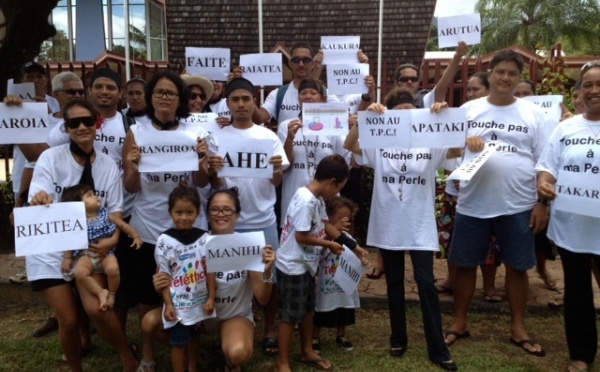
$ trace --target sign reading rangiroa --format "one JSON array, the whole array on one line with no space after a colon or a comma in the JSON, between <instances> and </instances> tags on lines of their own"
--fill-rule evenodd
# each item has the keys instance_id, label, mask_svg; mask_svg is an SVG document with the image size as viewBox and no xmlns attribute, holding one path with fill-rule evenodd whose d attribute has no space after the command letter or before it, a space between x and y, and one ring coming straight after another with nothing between
<instances>
[{"instance_id":1,"label":"sign reading rangiroa","mask_svg":"<svg viewBox=\"0 0 600 372\"><path fill-rule=\"evenodd\" d=\"M87 226L84 202L64 202L62 203L55 203L48 206L35 206L18 208L14 209L15 240L16 256L20 257L38 254L83 249L88 249Z\"/></svg>"},{"instance_id":2,"label":"sign reading rangiroa","mask_svg":"<svg viewBox=\"0 0 600 372\"><path fill-rule=\"evenodd\" d=\"M218 124L216 120L218 116L216 113L190 113L190 116L180 121L183 123L195 125L198 125L208 132L213 133L218 131L222 128Z\"/></svg>"},{"instance_id":3,"label":"sign reading rangiroa","mask_svg":"<svg viewBox=\"0 0 600 372\"><path fill-rule=\"evenodd\" d=\"M230 70L230 49L226 48L210 48L186 47L185 51L186 59L186 72L191 75L200 75L212 80L223 81L227 81Z\"/></svg>"},{"instance_id":4,"label":"sign reading rangiroa","mask_svg":"<svg viewBox=\"0 0 600 372\"><path fill-rule=\"evenodd\" d=\"M264 232L260 232L239 233L224 235L212 235L207 238L206 247L206 264L208 273L231 271L239 271L246 270L263 272L265 267L262 257L264 251L265 241Z\"/></svg>"},{"instance_id":5,"label":"sign reading rangiroa","mask_svg":"<svg viewBox=\"0 0 600 372\"><path fill-rule=\"evenodd\" d=\"M362 265L360 259L348 248L345 245L340 257L339 264L333 277L333 279L345 293L349 295L356 291L361 278L366 266Z\"/></svg>"},{"instance_id":6,"label":"sign reading rangiroa","mask_svg":"<svg viewBox=\"0 0 600 372\"><path fill-rule=\"evenodd\" d=\"M475 45L481 43L481 23L480 14L468 14L466 15L462 15L438 18L438 39L440 48L456 47L461 40L469 45Z\"/></svg>"},{"instance_id":7,"label":"sign reading rangiroa","mask_svg":"<svg viewBox=\"0 0 600 372\"><path fill-rule=\"evenodd\" d=\"M561 104L563 101L563 95L543 95L541 96L532 96L522 97L526 100L532 102L541 108L551 120L558 122L562 116L562 111Z\"/></svg>"},{"instance_id":8,"label":"sign reading rangiroa","mask_svg":"<svg viewBox=\"0 0 600 372\"><path fill-rule=\"evenodd\" d=\"M368 93L369 89L365 83L365 77L369 75L369 64L331 64L327 66L328 94L336 95L359 94Z\"/></svg>"},{"instance_id":9,"label":"sign reading rangiroa","mask_svg":"<svg viewBox=\"0 0 600 372\"><path fill-rule=\"evenodd\" d=\"M370 149L410 148L411 122L411 117L410 110L386 110L382 115L373 111L359 111L358 116L360 144L361 148Z\"/></svg>"},{"instance_id":10,"label":"sign reading rangiroa","mask_svg":"<svg viewBox=\"0 0 600 372\"><path fill-rule=\"evenodd\" d=\"M262 54L248 54L240 56L240 66L244 77L250 81L256 86L280 86L283 84L282 61L282 53L264 53Z\"/></svg>"},{"instance_id":11,"label":"sign reading rangiroa","mask_svg":"<svg viewBox=\"0 0 600 372\"><path fill-rule=\"evenodd\" d=\"M559 171L555 188L557 195L552 207L561 211L598 218L600 218L600 167L589 163L584 166L582 172Z\"/></svg>"},{"instance_id":12,"label":"sign reading rangiroa","mask_svg":"<svg viewBox=\"0 0 600 372\"><path fill-rule=\"evenodd\" d=\"M218 146L218 154L223 157L224 166L218 172L219 177L236 177L265 178L269 179L273 177L273 165L268 162L274 154L274 148L275 144L273 140L265 139L243 138L238 138L233 141L219 141Z\"/></svg>"},{"instance_id":13,"label":"sign reading rangiroa","mask_svg":"<svg viewBox=\"0 0 600 372\"><path fill-rule=\"evenodd\" d=\"M346 104L341 102L333 103L304 103L302 106L302 135L327 135L342 136L347 135L349 130L348 123L348 108Z\"/></svg>"},{"instance_id":14,"label":"sign reading rangiroa","mask_svg":"<svg viewBox=\"0 0 600 372\"><path fill-rule=\"evenodd\" d=\"M358 52L360 49L360 36L321 36L321 46L320 48L323 52L323 59L322 64L326 65L331 64L341 64L358 63Z\"/></svg>"},{"instance_id":15,"label":"sign reading rangiroa","mask_svg":"<svg viewBox=\"0 0 600 372\"><path fill-rule=\"evenodd\" d=\"M196 171L199 169L197 149L197 139L196 134L190 131L183 130L171 131L161 131L160 135L156 135L156 131L142 130L136 132L136 141L139 148L140 155L139 171L142 173Z\"/></svg>"},{"instance_id":16,"label":"sign reading rangiroa","mask_svg":"<svg viewBox=\"0 0 600 372\"><path fill-rule=\"evenodd\" d=\"M47 143L50 128L49 128L47 103L43 102L24 102L21 107L9 106L0 102L0 145L7 144Z\"/></svg>"},{"instance_id":17,"label":"sign reading rangiroa","mask_svg":"<svg viewBox=\"0 0 600 372\"><path fill-rule=\"evenodd\" d=\"M420 109L410 110L411 114L412 129L411 136L411 148L461 148L465 146L466 134L468 127L466 119L466 110L463 108L448 108L442 110L438 113L433 113L428 109Z\"/></svg>"},{"instance_id":18,"label":"sign reading rangiroa","mask_svg":"<svg viewBox=\"0 0 600 372\"><path fill-rule=\"evenodd\" d=\"M490 157L494 155L497 151L495 147L491 147L486 143L483 150L481 152L475 153L471 152L467 147L465 150L465 154L464 159L460 166L447 177L447 180L451 180L470 181L477 172Z\"/></svg>"}]
</instances>

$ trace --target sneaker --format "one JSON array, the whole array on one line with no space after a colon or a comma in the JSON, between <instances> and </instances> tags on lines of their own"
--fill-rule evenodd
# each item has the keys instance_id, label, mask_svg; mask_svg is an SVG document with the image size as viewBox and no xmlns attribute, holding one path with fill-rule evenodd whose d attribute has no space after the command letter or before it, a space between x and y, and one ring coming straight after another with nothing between
<instances>
[{"instance_id":1,"label":"sneaker","mask_svg":"<svg viewBox=\"0 0 600 372\"><path fill-rule=\"evenodd\" d=\"M23 271L18 273L13 276L9 277L9 282L13 283L14 284L22 284L26 282L27 280L27 276L26 271Z\"/></svg>"},{"instance_id":2,"label":"sneaker","mask_svg":"<svg viewBox=\"0 0 600 372\"><path fill-rule=\"evenodd\" d=\"M33 337L41 337L46 335L57 330L58 330L58 323L56 318L54 317L49 317L44 324L40 327L33 331Z\"/></svg>"},{"instance_id":3,"label":"sneaker","mask_svg":"<svg viewBox=\"0 0 600 372\"><path fill-rule=\"evenodd\" d=\"M336 339L336 343L347 351L352 351L354 348L352 343L344 336L337 336ZM313 350L314 348L314 343L313 345Z\"/></svg>"},{"instance_id":4,"label":"sneaker","mask_svg":"<svg viewBox=\"0 0 600 372\"><path fill-rule=\"evenodd\" d=\"M312 338L312 348L315 353L320 354L321 350L320 338Z\"/></svg>"}]
</instances>

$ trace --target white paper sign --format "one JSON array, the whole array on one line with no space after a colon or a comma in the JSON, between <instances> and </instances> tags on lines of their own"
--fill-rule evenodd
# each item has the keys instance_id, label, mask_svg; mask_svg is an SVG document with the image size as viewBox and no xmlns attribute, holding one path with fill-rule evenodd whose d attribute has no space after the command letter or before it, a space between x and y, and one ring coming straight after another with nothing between
<instances>
[{"instance_id":1,"label":"white paper sign","mask_svg":"<svg viewBox=\"0 0 600 372\"><path fill-rule=\"evenodd\" d=\"M234 141L223 141L218 143L218 154L223 157L224 165L218 172L219 177L236 177L265 178L269 179L273 177L273 165L268 162L274 154L274 144L272 140L265 139L243 138L238 138Z\"/></svg>"},{"instance_id":2,"label":"white paper sign","mask_svg":"<svg viewBox=\"0 0 600 372\"><path fill-rule=\"evenodd\" d=\"M139 168L139 173L198 171L199 167L196 149L197 145L197 139L196 134L190 131L181 130L173 131L161 131L160 135L156 135L154 131L149 131L139 130L136 136L136 141L141 155L140 159Z\"/></svg>"},{"instance_id":3,"label":"white paper sign","mask_svg":"<svg viewBox=\"0 0 600 372\"><path fill-rule=\"evenodd\" d=\"M210 48L186 47L185 51L186 59L186 70L189 75L201 75L211 80L222 81L227 81L230 70L230 49L224 48Z\"/></svg>"},{"instance_id":4,"label":"white paper sign","mask_svg":"<svg viewBox=\"0 0 600 372\"><path fill-rule=\"evenodd\" d=\"M465 147L467 124L465 108L449 108L441 110L439 113L431 113L429 109L421 109L409 110L411 113L412 131L411 136L411 148L461 148Z\"/></svg>"},{"instance_id":5,"label":"white paper sign","mask_svg":"<svg viewBox=\"0 0 600 372\"><path fill-rule=\"evenodd\" d=\"M575 214L600 218L600 175L598 175L599 169L590 164L588 169L581 172L559 171L555 188L557 195L552 207L558 210Z\"/></svg>"},{"instance_id":6,"label":"white paper sign","mask_svg":"<svg viewBox=\"0 0 600 372\"><path fill-rule=\"evenodd\" d=\"M372 111L358 111L358 117L360 144L361 148L368 149L410 148L411 122L411 110L386 110L382 115Z\"/></svg>"},{"instance_id":7,"label":"white paper sign","mask_svg":"<svg viewBox=\"0 0 600 372\"><path fill-rule=\"evenodd\" d=\"M244 77L250 81L256 86L283 86L282 53L264 53L262 54L248 54L240 56L240 66Z\"/></svg>"},{"instance_id":8,"label":"white paper sign","mask_svg":"<svg viewBox=\"0 0 600 372\"><path fill-rule=\"evenodd\" d=\"M445 179L449 180L453 180L470 181L472 178L487 160L497 152L496 147L491 147L486 143L483 150L478 153L472 153L467 147L465 150L465 154L464 159L460 166Z\"/></svg>"},{"instance_id":9,"label":"white paper sign","mask_svg":"<svg viewBox=\"0 0 600 372\"><path fill-rule=\"evenodd\" d=\"M206 247L206 264L208 273L228 271L233 270L240 271L244 270L264 272L265 265L262 260L263 250L265 243L264 233L260 231L259 232L239 233L224 235L212 235L207 238Z\"/></svg>"},{"instance_id":10,"label":"white paper sign","mask_svg":"<svg viewBox=\"0 0 600 372\"><path fill-rule=\"evenodd\" d=\"M339 102L334 103L304 103L302 106L302 135L326 135L343 136L347 135L349 130L348 123L348 107L345 103Z\"/></svg>"},{"instance_id":11,"label":"white paper sign","mask_svg":"<svg viewBox=\"0 0 600 372\"><path fill-rule=\"evenodd\" d=\"M359 258L348 248L344 245L344 250L340 256L339 264L333 277L333 279L345 293L349 295L356 291L361 278L366 267L361 262Z\"/></svg>"},{"instance_id":12,"label":"white paper sign","mask_svg":"<svg viewBox=\"0 0 600 372\"><path fill-rule=\"evenodd\" d=\"M369 74L369 64L331 64L327 66L328 94L336 95L357 94L368 93L369 89L364 80Z\"/></svg>"},{"instance_id":13,"label":"white paper sign","mask_svg":"<svg viewBox=\"0 0 600 372\"><path fill-rule=\"evenodd\" d=\"M563 95L544 95L542 96L532 96L522 97L526 100L532 102L541 108L551 120L559 122L562 116L562 109L560 104L563 102Z\"/></svg>"},{"instance_id":14,"label":"white paper sign","mask_svg":"<svg viewBox=\"0 0 600 372\"><path fill-rule=\"evenodd\" d=\"M48 110L47 102L23 102L22 107L8 106L4 103L0 103L0 144L47 143L49 131Z\"/></svg>"},{"instance_id":15,"label":"white paper sign","mask_svg":"<svg viewBox=\"0 0 600 372\"><path fill-rule=\"evenodd\" d=\"M207 131L207 132L212 133L219 131L221 128L218 124L216 120L218 116L216 113L190 113L189 117L180 121L188 124L198 125Z\"/></svg>"},{"instance_id":16,"label":"white paper sign","mask_svg":"<svg viewBox=\"0 0 600 372\"><path fill-rule=\"evenodd\" d=\"M14 84L14 79L9 79L7 85L7 95L19 96L21 98L26 101L33 101L35 95L35 88L34 83L26 83Z\"/></svg>"},{"instance_id":17,"label":"white paper sign","mask_svg":"<svg viewBox=\"0 0 600 372\"><path fill-rule=\"evenodd\" d=\"M323 59L322 64L326 65L331 64L341 64L358 63L358 52L360 49L360 36L321 36L321 49L323 52Z\"/></svg>"},{"instance_id":18,"label":"white paper sign","mask_svg":"<svg viewBox=\"0 0 600 372\"><path fill-rule=\"evenodd\" d=\"M480 14L468 14L466 15L462 15L438 18L438 40L440 48L456 47L461 40L469 45L475 45L481 43L481 23Z\"/></svg>"},{"instance_id":19,"label":"white paper sign","mask_svg":"<svg viewBox=\"0 0 600 372\"><path fill-rule=\"evenodd\" d=\"M87 223L84 202L64 202L62 203L54 203L48 206L35 206L18 208L14 208L15 234L15 255L19 257L45 253L84 249L88 249Z\"/></svg>"}]
</instances>

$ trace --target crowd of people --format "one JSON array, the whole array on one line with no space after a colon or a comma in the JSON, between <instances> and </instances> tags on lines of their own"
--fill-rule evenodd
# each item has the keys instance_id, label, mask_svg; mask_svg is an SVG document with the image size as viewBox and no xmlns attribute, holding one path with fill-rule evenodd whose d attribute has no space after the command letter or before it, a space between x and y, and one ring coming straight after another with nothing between
<instances>
[{"instance_id":1,"label":"crowd of people","mask_svg":"<svg viewBox=\"0 0 600 372\"><path fill-rule=\"evenodd\" d=\"M14 187L16 207L82 200L87 210L89 249L30 255L26 257L27 279L53 311L65 362L72 371L82 371L82 359L91 350L90 323L118 354L124 371L157 371L154 343L171 345L172 371L197 371L197 335L218 331L225 371L239 371L254 354L255 306L263 306L265 324L261 350L267 355L276 356L275 371L291 372L291 341L295 328L300 330L301 347L300 362L321 370L333 370L333 363L321 355L320 328L336 328L336 344L348 351L354 349L345 328L355 323L354 309L361 307L358 292L347 294L331 279L344 249L349 249L367 266L367 252L352 238L354 218L361 200L360 169L367 166L375 171L366 245L379 250L367 276L375 280L385 275L391 328L389 355L400 359L408 347L404 280L405 253L409 253L418 287L428 359L443 370L458 371L448 346L470 335L467 321L479 265L483 273L485 300L492 302L502 301L495 288L496 267L506 266L506 292L511 318L509 341L526 353L543 358L545 350L524 328L529 285L527 271L534 267L549 288L556 288L556 280L546 272L545 259L554 259L554 245L561 257L565 281L564 312L570 371L586 371L594 360L598 347L590 272L600 261L595 242L597 218L552 209L559 172L574 168L599 169L594 153L600 153L600 62L585 64L576 88L575 114L564 108L561 122L554 122L536 105L519 97L536 94L535 83L521 79L524 64L517 52L501 51L491 60L488 71L474 74L468 82L465 123L469 123L464 148L416 148L370 149L361 147L357 111L369 110L381 115L387 110L429 109L435 114L447 109L445 96L469 48L460 42L454 57L433 91L419 90L420 68L411 64L399 65L394 74L394 86L382 102L375 102L376 85L371 75L364 79L370 93L330 96L320 79L323 53L302 42L293 45L289 64L294 80L270 93L260 108L257 104L254 85L236 67L227 82L211 81L204 77L167 71L155 74L148 82L136 77L123 86L120 75L108 69L95 69L86 85L74 72L61 72L52 79L52 97L44 93L46 70L36 62L24 66L22 81L36 82L36 101L47 102L52 127L47 143L15 145ZM266 243L262 250L264 270L208 273L203 261L208 236L262 231ZM198 170L144 174L140 169L142 137L160 139L164 131L186 131L196 138ZM235 144L241 138L267 141L273 149L271 178L220 176L224 163L218 144ZM303 135L302 107L305 103L346 102L351 130L346 136ZM447 182L441 216L436 221L435 196L437 170L455 171L465 153L479 153L486 145L498 150L468 182ZM126 335L128 310L137 307L142 337L141 360ZM444 331L438 292L453 292L455 309L452 325ZM440 250L448 257L448 277L437 282L433 273L433 259ZM209 129L187 118L194 113L215 113L220 130ZM175 285L190 264L199 273L193 290ZM21 106L19 97L6 96L5 104ZM119 111L121 96L127 98L128 108ZM414 176L424 180L418 183L402 182ZM368 64L368 57L360 51L357 59ZM181 291L192 301L179 301Z\"/></svg>"}]
</instances>

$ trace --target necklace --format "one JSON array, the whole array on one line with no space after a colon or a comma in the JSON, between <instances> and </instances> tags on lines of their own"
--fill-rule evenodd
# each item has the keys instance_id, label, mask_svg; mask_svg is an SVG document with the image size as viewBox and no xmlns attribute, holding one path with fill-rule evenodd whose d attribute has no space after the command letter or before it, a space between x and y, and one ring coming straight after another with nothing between
<instances>
[{"instance_id":1,"label":"necklace","mask_svg":"<svg viewBox=\"0 0 600 372\"><path fill-rule=\"evenodd\" d=\"M591 124L592 121L590 120L584 115L584 117L586 121L587 126L594 136L594 140L595 139L600 135L600 123L596 124ZM598 131L594 131L593 127L598 127L599 129Z\"/></svg>"}]
</instances>

